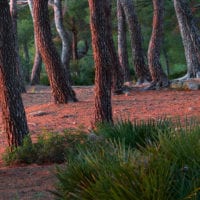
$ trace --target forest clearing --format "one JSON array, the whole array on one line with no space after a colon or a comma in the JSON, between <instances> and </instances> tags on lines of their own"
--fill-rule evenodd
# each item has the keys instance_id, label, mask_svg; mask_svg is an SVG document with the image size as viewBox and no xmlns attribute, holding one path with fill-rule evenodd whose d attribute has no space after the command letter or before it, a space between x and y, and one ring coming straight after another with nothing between
<instances>
[{"instance_id":1,"label":"forest clearing","mask_svg":"<svg viewBox=\"0 0 200 200\"><path fill-rule=\"evenodd\" d=\"M85 129L87 132L91 125L92 119L92 114L94 111L94 86L74 86L79 102L57 105L53 104L50 89L48 86L27 86L27 93L22 95L27 117L28 125L29 123L31 137L35 138L39 135L49 131L59 132L65 129ZM133 87L129 94L118 95L114 95L112 99L113 103L113 108L114 120L127 118L132 121L141 119L142 120L146 120L151 118L158 119L167 117L171 118L175 118L179 117L183 119L187 117L196 117L198 120L200 116L200 107L199 103L200 91L171 90L171 89L156 91L139 91L142 87ZM5 167L1 160L0 175L0 190L1 194L0 199L4 200L11 199L29 200L34 199L42 200L49 199L54 199L54 197L48 190L54 190L54 185L56 181L53 171L54 171L55 165L38 165L36 164L20 166ZM5 150L6 142L1 133L0 142L0 151L1 153Z\"/></svg>"}]
</instances>

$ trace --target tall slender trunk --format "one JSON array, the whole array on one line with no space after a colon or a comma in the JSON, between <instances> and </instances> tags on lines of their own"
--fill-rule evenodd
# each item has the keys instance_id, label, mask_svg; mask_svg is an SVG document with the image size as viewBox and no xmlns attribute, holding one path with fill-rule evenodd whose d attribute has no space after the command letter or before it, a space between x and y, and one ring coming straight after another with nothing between
<instances>
[{"instance_id":1,"label":"tall slender trunk","mask_svg":"<svg viewBox=\"0 0 200 200\"><path fill-rule=\"evenodd\" d=\"M55 103L66 103L69 101L67 100L77 101L75 94L69 82L69 80L67 80L66 71L62 64L59 54L57 52L52 40L51 30L50 25L48 11L48 0L42 0L38 1L34 1L33 4L33 11L35 20L34 21L34 30L36 37L37 44L43 60L45 64L46 69L50 83L51 88Z\"/></svg>"},{"instance_id":2,"label":"tall slender trunk","mask_svg":"<svg viewBox=\"0 0 200 200\"><path fill-rule=\"evenodd\" d=\"M12 21L9 9L8 0L1 0L0 3L0 102L2 110L2 118L5 133L7 134L8 145L12 148L23 144L23 139L29 132L24 108L19 88L18 87L18 76L16 76L17 72L17 56L15 46L15 39L13 31Z\"/></svg>"},{"instance_id":3,"label":"tall slender trunk","mask_svg":"<svg viewBox=\"0 0 200 200\"><path fill-rule=\"evenodd\" d=\"M76 19L72 18L72 31L71 29L72 33L72 57L73 61L77 61L78 59L78 51L77 47L78 41L78 32L76 27L75 20Z\"/></svg>"},{"instance_id":4,"label":"tall slender trunk","mask_svg":"<svg viewBox=\"0 0 200 200\"><path fill-rule=\"evenodd\" d=\"M33 65L31 74L30 83L31 85L35 85L40 83L40 76L42 68L42 59L38 46L36 41L36 37L34 35L35 49L34 63Z\"/></svg>"},{"instance_id":5,"label":"tall slender trunk","mask_svg":"<svg viewBox=\"0 0 200 200\"><path fill-rule=\"evenodd\" d=\"M29 55L29 51L27 42L25 41L23 44L24 57L25 59L26 64L26 68L24 70L24 78L26 82L29 82L30 81L30 77L29 74L30 76L29 65L30 59Z\"/></svg>"},{"instance_id":6,"label":"tall slender trunk","mask_svg":"<svg viewBox=\"0 0 200 200\"><path fill-rule=\"evenodd\" d=\"M125 14L129 29L131 41L132 53L133 61L136 75L138 79L138 83L142 83L146 81L144 80L151 81L151 78L149 70L145 60L146 57L142 46L142 37L141 28L136 14L134 5L132 0L120 0L120 2Z\"/></svg>"},{"instance_id":7,"label":"tall slender trunk","mask_svg":"<svg viewBox=\"0 0 200 200\"><path fill-rule=\"evenodd\" d=\"M70 67L69 68L71 53L71 40L70 35L68 31L65 31L63 23L63 19L62 10L61 0L54 0L54 7L53 5L54 11L54 18L57 31L62 41L62 50L61 57L62 63L64 67L66 70L67 79L71 82Z\"/></svg>"},{"instance_id":8,"label":"tall slender trunk","mask_svg":"<svg viewBox=\"0 0 200 200\"><path fill-rule=\"evenodd\" d=\"M34 60L34 64L33 65L31 74L30 83L31 85L35 85L40 83L40 76L42 68L42 58L38 48L36 40L36 36L34 35L35 52ZM32 17L32 18L34 22L33 9L33 0L28 0L28 3L29 7Z\"/></svg>"},{"instance_id":9,"label":"tall slender trunk","mask_svg":"<svg viewBox=\"0 0 200 200\"><path fill-rule=\"evenodd\" d=\"M23 70L20 62L19 51L17 32L17 0L10 0L10 11L12 19L14 35L15 41L14 39L15 45L15 49L17 56L17 61L16 59L17 64L16 66L17 70L17 74L19 77L19 83L18 87L19 87L21 92L23 93L26 92L25 83L23 77Z\"/></svg>"},{"instance_id":10,"label":"tall slender trunk","mask_svg":"<svg viewBox=\"0 0 200 200\"><path fill-rule=\"evenodd\" d=\"M152 33L149 45L148 52L148 61L151 74L152 78L152 82L149 88L150 89L155 89L161 87L166 87L170 84L169 83L168 79L161 66L160 60L161 46L161 45L163 41L163 29L164 9L164 0L153 0L153 26Z\"/></svg>"},{"instance_id":11,"label":"tall slender trunk","mask_svg":"<svg viewBox=\"0 0 200 200\"><path fill-rule=\"evenodd\" d=\"M111 21L110 17L111 13L110 6L110 0L88 0L89 4L90 14L90 25L92 37L92 43L93 51L95 66L95 115L94 119L95 123L104 122L112 122L112 116L111 93L111 80L112 74L111 72L113 63L110 52L110 44L107 39L110 35L108 28Z\"/></svg>"},{"instance_id":12,"label":"tall slender trunk","mask_svg":"<svg viewBox=\"0 0 200 200\"><path fill-rule=\"evenodd\" d=\"M183 43L187 65L187 78L192 78L197 77L200 72L200 31L198 27L195 19L189 6L188 1L184 0L174 0L174 5L179 26L183 42Z\"/></svg>"},{"instance_id":13,"label":"tall slender trunk","mask_svg":"<svg viewBox=\"0 0 200 200\"><path fill-rule=\"evenodd\" d=\"M121 5L120 0L117 0L117 8L118 26L118 53L119 61L121 65L124 77L124 82L130 81L130 71L128 59L127 45L126 26L126 21L124 11Z\"/></svg>"}]
</instances>

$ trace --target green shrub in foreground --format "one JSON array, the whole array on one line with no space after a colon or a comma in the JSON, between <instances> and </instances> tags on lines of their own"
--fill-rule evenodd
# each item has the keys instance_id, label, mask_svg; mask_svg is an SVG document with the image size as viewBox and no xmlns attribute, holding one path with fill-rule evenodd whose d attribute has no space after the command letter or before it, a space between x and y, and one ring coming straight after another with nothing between
<instances>
[{"instance_id":1,"label":"green shrub in foreground","mask_svg":"<svg viewBox=\"0 0 200 200\"><path fill-rule=\"evenodd\" d=\"M167 119L155 120L150 119L147 121L135 121L133 124L130 120L120 121L114 125L110 124L100 124L97 129L96 132L97 135L101 135L108 139L114 140L125 141L126 146L129 146L133 148L143 147L148 144L153 143L157 141L160 134L167 134L171 131L172 127L172 123L171 121Z\"/></svg>"},{"instance_id":2,"label":"green shrub in foreground","mask_svg":"<svg viewBox=\"0 0 200 200\"><path fill-rule=\"evenodd\" d=\"M86 138L85 134L81 133L79 134L66 132L66 133L61 134L57 133L46 133L39 136L36 143L32 143L30 136L28 136L24 139L23 144L23 145L17 148L15 148L11 153L8 149L6 152L3 156L4 163L7 165L17 164L24 163L28 164L33 163L41 164L46 163L61 163L65 161L65 157L69 154L74 151L76 145L77 145L83 142Z\"/></svg>"},{"instance_id":3,"label":"green shrub in foreground","mask_svg":"<svg viewBox=\"0 0 200 200\"><path fill-rule=\"evenodd\" d=\"M134 142L132 148L127 148L127 144L130 147L126 140L126 136L121 140L113 137L105 141L98 142L94 141L93 145L82 148L78 148L76 156L68 160L66 169L57 169L57 176L58 180L57 189L55 193L58 199L79 199L84 200L88 199L95 200L167 200L178 200L189 199L196 200L200 199L199 189L200 191L200 128L186 129L178 127L181 129L170 129L169 134L158 134L156 143L154 142L146 143L143 148L135 149Z\"/></svg>"}]
</instances>

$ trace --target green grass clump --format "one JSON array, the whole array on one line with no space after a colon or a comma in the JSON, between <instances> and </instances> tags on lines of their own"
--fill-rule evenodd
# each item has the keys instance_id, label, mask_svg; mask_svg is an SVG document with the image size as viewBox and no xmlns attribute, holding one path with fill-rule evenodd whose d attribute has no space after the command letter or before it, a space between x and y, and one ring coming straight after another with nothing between
<instances>
[{"instance_id":1,"label":"green grass clump","mask_svg":"<svg viewBox=\"0 0 200 200\"><path fill-rule=\"evenodd\" d=\"M100 124L97 129L96 132L97 135L101 135L108 139L120 141L125 141L126 146L134 148L143 147L148 144L153 143L157 141L160 134L165 134L170 132L172 127L172 122L169 120L165 119L157 120L158 121L154 120L151 119L147 121L135 121L133 124L130 120L120 121L114 125L112 124Z\"/></svg>"},{"instance_id":2,"label":"green grass clump","mask_svg":"<svg viewBox=\"0 0 200 200\"><path fill-rule=\"evenodd\" d=\"M56 133L46 133L39 136L36 143L33 143L30 137L30 136L25 137L24 141L22 146L15 148L12 152L8 149L3 156L4 164L9 165L24 163L28 164L35 163L39 164L48 163L61 163L65 161L65 157L73 151L74 151L76 145L83 142L86 138L85 134L79 134L66 132L62 134Z\"/></svg>"},{"instance_id":3,"label":"green grass clump","mask_svg":"<svg viewBox=\"0 0 200 200\"><path fill-rule=\"evenodd\" d=\"M141 138L136 142L127 142L131 139L131 135L136 138L135 128L136 124L130 124L130 122L121 122L117 125L116 137L114 137L113 129L116 129L110 125L110 128L103 129L97 134L103 134L106 139L90 141L86 145L77 147L77 153L67 159L66 168L58 168L56 173L58 180L55 193L58 199L79 199L84 200L88 199L95 200L177 200L189 199L196 200L200 199L200 127L194 127L193 124L191 128L184 126L181 129L180 124L169 124L165 121L168 126L163 122L158 126L157 122L151 123L151 127L148 123L137 124L137 130L141 131L144 142L151 132L157 131L153 139L150 138L151 142L140 143ZM145 129L146 125L149 128ZM141 130L145 130L143 133Z\"/></svg>"}]
</instances>

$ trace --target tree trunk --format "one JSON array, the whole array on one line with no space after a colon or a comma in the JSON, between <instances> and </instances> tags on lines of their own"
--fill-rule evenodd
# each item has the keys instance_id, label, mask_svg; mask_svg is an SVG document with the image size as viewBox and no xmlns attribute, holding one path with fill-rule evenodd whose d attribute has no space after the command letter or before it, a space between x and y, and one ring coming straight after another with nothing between
<instances>
[{"instance_id":1,"label":"tree trunk","mask_svg":"<svg viewBox=\"0 0 200 200\"><path fill-rule=\"evenodd\" d=\"M153 7L154 11L153 16L153 26L152 33L149 45L148 52L148 58L149 66L152 78L152 82L149 88L147 89L154 89L162 87L166 87L169 86L169 82L167 77L162 68L161 65L160 61L161 45L163 41L163 28L164 8L164 0L153 0Z\"/></svg>"},{"instance_id":2,"label":"tree trunk","mask_svg":"<svg viewBox=\"0 0 200 200\"><path fill-rule=\"evenodd\" d=\"M123 92L123 84L124 82L122 69L120 64L119 60L114 43L114 41L112 35L112 26L111 19L108 19L107 24L106 22L107 28L106 26L107 34L107 42L109 49L111 57L112 65L112 89L114 94L122 94ZM111 11L111 3L109 3L108 9L110 5L110 13Z\"/></svg>"},{"instance_id":3,"label":"tree trunk","mask_svg":"<svg viewBox=\"0 0 200 200\"><path fill-rule=\"evenodd\" d=\"M199 30L195 19L192 14L192 12L187 1L185 0L174 0L174 5L177 17L180 30L183 42L183 43L187 65L187 78L194 78L198 76L199 76L200 70L200 30Z\"/></svg>"},{"instance_id":4,"label":"tree trunk","mask_svg":"<svg viewBox=\"0 0 200 200\"><path fill-rule=\"evenodd\" d=\"M62 64L60 57L57 52L52 40L48 11L48 0L42 0L38 1L33 1L33 11L35 20L34 21L34 30L36 37L37 44L43 60L45 64L46 69L50 83L51 88L55 103L66 103L69 101L67 100L77 101L75 94L70 84L69 85L69 80L67 80L66 71Z\"/></svg>"},{"instance_id":5,"label":"tree trunk","mask_svg":"<svg viewBox=\"0 0 200 200\"><path fill-rule=\"evenodd\" d=\"M8 141L8 145L12 148L12 147L16 147L22 144L24 136L28 134L28 129L26 117L19 88L17 87L19 82L17 74L17 56L15 46L15 39L13 31L12 21L11 16L9 10L9 5L7 0L1 0L0 3L0 101L2 109L2 118L5 133L6 133Z\"/></svg>"},{"instance_id":6,"label":"tree trunk","mask_svg":"<svg viewBox=\"0 0 200 200\"><path fill-rule=\"evenodd\" d=\"M40 83L40 76L42 68L42 58L38 48L36 40L36 36L34 35L35 52L34 61L34 62L31 74L31 78L30 83L31 85L35 85ZM32 17L32 18L34 22L33 9L33 0L28 0L28 3L29 7Z\"/></svg>"},{"instance_id":7,"label":"tree trunk","mask_svg":"<svg viewBox=\"0 0 200 200\"><path fill-rule=\"evenodd\" d=\"M163 55L165 59L166 67L167 76L169 77L170 73L170 68L169 59L167 51L165 47L163 47Z\"/></svg>"},{"instance_id":8,"label":"tree trunk","mask_svg":"<svg viewBox=\"0 0 200 200\"><path fill-rule=\"evenodd\" d=\"M124 12L120 2L120 0L117 0L117 8L118 26L118 53L119 61L121 65L124 77L124 82L130 81L131 80L130 75L130 71L128 59L127 45L126 28L126 21Z\"/></svg>"},{"instance_id":9,"label":"tree trunk","mask_svg":"<svg viewBox=\"0 0 200 200\"><path fill-rule=\"evenodd\" d=\"M15 49L17 56L17 61L16 59L17 64L16 66L17 70L17 74L15 74L19 76L19 81L20 79L19 84L20 92L22 93L26 92L25 83L23 77L23 70L21 64L20 65L19 51L17 32L17 0L10 0L10 11L12 19L14 34L15 41L14 39L15 45Z\"/></svg>"},{"instance_id":10,"label":"tree trunk","mask_svg":"<svg viewBox=\"0 0 200 200\"><path fill-rule=\"evenodd\" d=\"M93 53L95 65L95 119L95 123L106 122L112 122L112 116L111 93L111 80L112 74L111 72L112 68L112 64L113 64L110 52L110 44L107 39L110 35L107 25L111 23L110 14L111 16L110 4L110 0L88 0L89 4L90 14L90 25L92 37L92 41Z\"/></svg>"},{"instance_id":11,"label":"tree trunk","mask_svg":"<svg viewBox=\"0 0 200 200\"><path fill-rule=\"evenodd\" d=\"M26 82L29 82L30 80L30 76L29 65L30 59L29 55L29 51L27 42L24 42L23 45L24 56L26 64L26 68L24 70L24 77L26 78L24 78Z\"/></svg>"},{"instance_id":12,"label":"tree trunk","mask_svg":"<svg viewBox=\"0 0 200 200\"><path fill-rule=\"evenodd\" d=\"M132 0L120 0L121 5L124 11L128 25L130 33L131 42L132 50L132 54L135 71L136 75L138 79L138 83L142 83L146 81L151 81L151 78L149 70L145 61L145 54L142 45L142 35L140 25L136 14L134 5Z\"/></svg>"},{"instance_id":13,"label":"tree trunk","mask_svg":"<svg viewBox=\"0 0 200 200\"><path fill-rule=\"evenodd\" d=\"M71 29L72 33L72 57L73 61L77 61L78 59L78 50L77 48L78 40L77 36L78 38L78 32L76 27L75 20L76 19L72 18L72 31Z\"/></svg>"},{"instance_id":14,"label":"tree trunk","mask_svg":"<svg viewBox=\"0 0 200 200\"><path fill-rule=\"evenodd\" d=\"M57 31L62 41L62 52L61 57L62 63L65 69L66 69L66 73L67 79L68 80L71 82L70 67L69 68L71 53L71 39L69 34L68 31L65 31L63 23L62 7L61 0L54 0L54 7L53 5L54 11L54 18Z\"/></svg>"},{"instance_id":15,"label":"tree trunk","mask_svg":"<svg viewBox=\"0 0 200 200\"><path fill-rule=\"evenodd\" d=\"M31 74L31 78L30 83L31 85L35 85L40 83L40 76L42 68L42 58L37 45L36 40L35 38L35 51L34 62Z\"/></svg>"}]
</instances>

